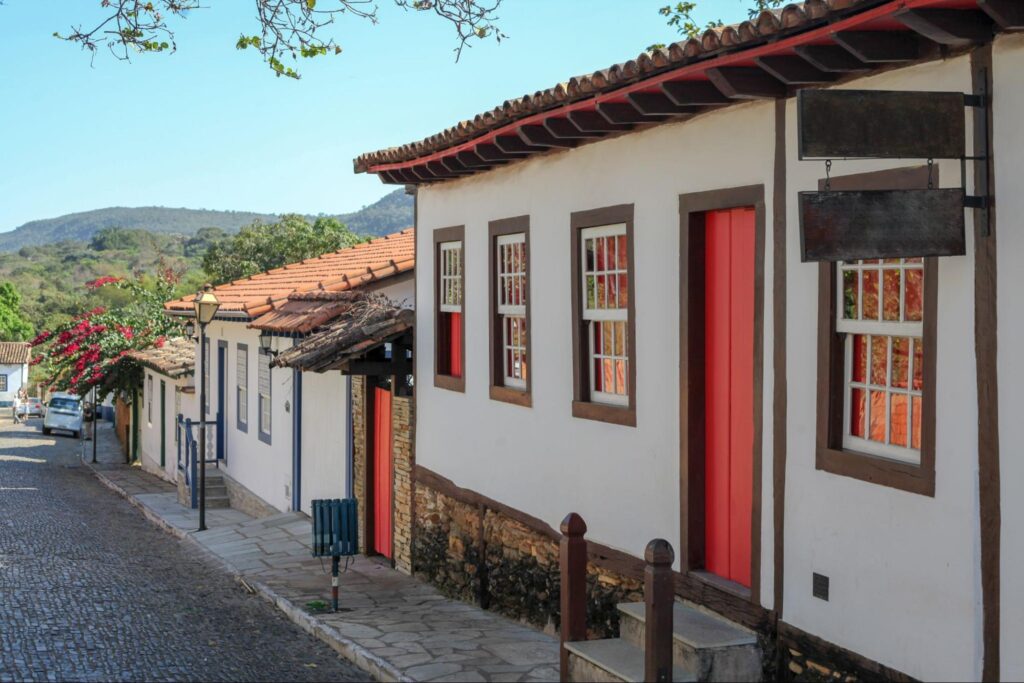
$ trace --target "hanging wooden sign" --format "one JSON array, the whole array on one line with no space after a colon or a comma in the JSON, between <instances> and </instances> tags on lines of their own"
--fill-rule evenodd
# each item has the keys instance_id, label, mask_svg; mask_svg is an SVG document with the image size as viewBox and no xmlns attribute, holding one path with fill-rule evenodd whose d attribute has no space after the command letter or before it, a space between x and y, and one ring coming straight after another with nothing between
<instances>
[{"instance_id":1,"label":"hanging wooden sign","mask_svg":"<svg viewBox=\"0 0 1024 683\"><path fill-rule=\"evenodd\" d=\"M963 93L955 92L876 91L858 90L825 90L806 89L798 91L798 152L801 159L880 158L959 159L965 156L965 101Z\"/></svg>"},{"instance_id":2,"label":"hanging wooden sign","mask_svg":"<svg viewBox=\"0 0 1024 683\"><path fill-rule=\"evenodd\" d=\"M848 191L798 192L801 239L801 259L805 262L827 261L831 262L861 259L964 255L965 248L964 193L961 188L945 189Z\"/></svg>"}]
</instances>

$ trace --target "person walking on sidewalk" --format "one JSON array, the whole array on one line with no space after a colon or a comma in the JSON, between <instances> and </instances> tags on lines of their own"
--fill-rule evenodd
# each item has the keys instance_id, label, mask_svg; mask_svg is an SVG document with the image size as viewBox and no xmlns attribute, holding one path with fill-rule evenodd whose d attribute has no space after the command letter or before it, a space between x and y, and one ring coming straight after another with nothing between
<instances>
[{"instance_id":1,"label":"person walking on sidewalk","mask_svg":"<svg viewBox=\"0 0 1024 683\"><path fill-rule=\"evenodd\" d=\"M22 403L22 396L23 390L19 390L19 391L15 396L13 403L13 419L15 424L19 424L21 421L19 413L19 409Z\"/></svg>"}]
</instances>

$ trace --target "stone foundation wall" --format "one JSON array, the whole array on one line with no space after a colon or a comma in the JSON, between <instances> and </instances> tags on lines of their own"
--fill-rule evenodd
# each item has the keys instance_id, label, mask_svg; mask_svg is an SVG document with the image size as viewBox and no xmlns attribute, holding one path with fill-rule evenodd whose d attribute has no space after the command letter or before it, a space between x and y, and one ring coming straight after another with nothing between
<instances>
[{"instance_id":1,"label":"stone foundation wall","mask_svg":"<svg viewBox=\"0 0 1024 683\"><path fill-rule=\"evenodd\" d=\"M255 518L261 518L281 513L278 509L268 503L244 486L229 476L221 470L231 508L244 512Z\"/></svg>"},{"instance_id":2,"label":"stone foundation wall","mask_svg":"<svg viewBox=\"0 0 1024 683\"><path fill-rule=\"evenodd\" d=\"M363 376L352 376L352 389L351 406L353 422L353 494L357 502L358 518L358 548L360 553L367 553L367 543L364 537L366 514L366 493L365 489L367 456L366 443L366 392L367 378Z\"/></svg>"},{"instance_id":3,"label":"stone foundation wall","mask_svg":"<svg viewBox=\"0 0 1024 683\"><path fill-rule=\"evenodd\" d=\"M392 402L392 444L393 480L393 543L395 568L407 574L412 574L413 483L415 410L413 398L394 396Z\"/></svg>"},{"instance_id":4,"label":"stone foundation wall","mask_svg":"<svg viewBox=\"0 0 1024 683\"><path fill-rule=\"evenodd\" d=\"M481 502L467 502L437 490L418 480L415 485L413 566L416 576L435 585L447 595L471 602L554 633L560 625L560 580L558 536L553 530L534 528L500 509ZM642 581L638 578L629 578L590 563L588 567L588 622L591 626L591 638L618 636L617 602L642 600Z\"/></svg>"},{"instance_id":5,"label":"stone foundation wall","mask_svg":"<svg viewBox=\"0 0 1024 683\"><path fill-rule=\"evenodd\" d=\"M900 683L908 683L915 680L908 675L795 628L788 624L780 624L777 642L779 667L775 679L785 681L847 683L858 681L892 681Z\"/></svg>"}]
</instances>

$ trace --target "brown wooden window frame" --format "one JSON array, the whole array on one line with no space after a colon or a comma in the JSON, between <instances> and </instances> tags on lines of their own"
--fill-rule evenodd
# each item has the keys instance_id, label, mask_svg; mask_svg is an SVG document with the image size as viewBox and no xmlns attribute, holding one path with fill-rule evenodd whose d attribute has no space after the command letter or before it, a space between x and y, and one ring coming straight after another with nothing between
<instances>
[{"instance_id":1,"label":"brown wooden window frame","mask_svg":"<svg viewBox=\"0 0 1024 683\"><path fill-rule=\"evenodd\" d=\"M491 399L526 407L532 407L532 391L533 361L531 341L532 331L530 286L532 278L530 244L530 217L525 215L488 222L489 287L490 381L489 395ZM527 361L527 369L524 389L505 385L503 334L503 317L498 310L498 238L503 236L523 234L525 239L526 279L525 308L526 332L525 353Z\"/></svg>"},{"instance_id":2,"label":"brown wooden window frame","mask_svg":"<svg viewBox=\"0 0 1024 683\"><path fill-rule=\"evenodd\" d=\"M573 375L573 389L572 416L630 427L636 427L636 345L634 215L634 204L623 204L571 213L570 219L571 245L571 268ZM588 347L587 321L583 319L582 292L581 234L585 229L625 223L626 229L628 280L629 295L627 309L627 384L628 404L621 406L594 402L590 400L590 358Z\"/></svg>"},{"instance_id":3,"label":"brown wooden window frame","mask_svg":"<svg viewBox=\"0 0 1024 683\"><path fill-rule=\"evenodd\" d=\"M924 258L923 327L923 407L920 464L912 464L843 448L843 416L847 406L845 400L845 362L844 335L836 332L838 289L836 263L819 263L817 390L816 469L925 496L935 497L936 346L938 279L938 258ZM831 178L831 190L920 189L928 187L929 173L927 166L920 166L856 174ZM932 179L936 185L938 172L935 168ZM823 189L825 180L820 180L818 189Z\"/></svg>"},{"instance_id":4,"label":"brown wooden window frame","mask_svg":"<svg viewBox=\"0 0 1024 683\"><path fill-rule=\"evenodd\" d=\"M434 387L465 393L465 379L467 371L465 360L466 338L465 330L466 312L466 256L465 225L434 229L433 238L434 346ZM462 310L460 324L461 343L460 352L461 376L456 377L438 372L440 367L444 367L447 362L442 356L442 351L447 350L446 333L442 321L440 281L441 281L441 243L460 241L462 248Z\"/></svg>"}]
</instances>

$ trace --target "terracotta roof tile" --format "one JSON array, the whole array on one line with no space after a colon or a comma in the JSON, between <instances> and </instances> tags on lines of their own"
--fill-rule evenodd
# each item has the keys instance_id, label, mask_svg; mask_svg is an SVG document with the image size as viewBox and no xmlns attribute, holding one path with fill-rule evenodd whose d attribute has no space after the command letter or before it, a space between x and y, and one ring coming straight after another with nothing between
<instances>
[{"instance_id":1,"label":"terracotta roof tile","mask_svg":"<svg viewBox=\"0 0 1024 683\"><path fill-rule=\"evenodd\" d=\"M31 346L26 342L0 342L0 364L12 365L28 363L31 355Z\"/></svg>"},{"instance_id":2,"label":"terracotta roof tile","mask_svg":"<svg viewBox=\"0 0 1024 683\"><path fill-rule=\"evenodd\" d=\"M130 351L127 355L137 361L142 365L170 377L175 378L192 374L195 362L195 341L186 337L168 338L161 347L154 346L147 349Z\"/></svg>"},{"instance_id":3,"label":"terracotta roof tile","mask_svg":"<svg viewBox=\"0 0 1024 683\"><path fill-rule=\"evenodd\" d=\"M415 264L413 227L344 249L285 266L216 287L212 290L221 303L220 313L236 313L252 319L277 308L285 302L291 294L316 290L331 291L343 291L413 270ZM192 312L192 296L165 303L165 311L185 314Z\"/></svg>"}]
</instances>

